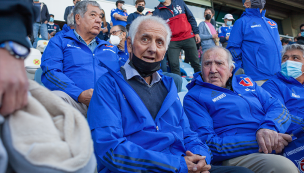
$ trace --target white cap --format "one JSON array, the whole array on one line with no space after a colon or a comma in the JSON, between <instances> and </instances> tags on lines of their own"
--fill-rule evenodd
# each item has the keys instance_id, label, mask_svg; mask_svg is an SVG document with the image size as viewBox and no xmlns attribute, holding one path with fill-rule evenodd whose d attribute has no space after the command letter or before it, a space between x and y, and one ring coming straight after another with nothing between
<instances>
[{"instance_id":1,"label":"white cap","mask_svg":"<svg viewBox=\"0 0 304 173\"><path fill-rule=\"evenodd\" d=\"M224 18L222 19L225 19L232 20L230 19L235 20L233 17L234 16L230 14L226 14Z\"/></svg>"}]
</instances>

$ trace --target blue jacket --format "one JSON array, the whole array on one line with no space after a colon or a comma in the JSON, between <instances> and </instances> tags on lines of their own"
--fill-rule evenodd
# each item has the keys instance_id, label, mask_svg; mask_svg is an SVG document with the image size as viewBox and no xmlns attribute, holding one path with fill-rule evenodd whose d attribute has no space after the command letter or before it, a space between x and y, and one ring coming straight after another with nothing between
<instances>
[{"instance_id":1,"label":"blue jacket","mask_svg":"<svg viewBox=\"0 0 304 173\"><path fill-rule=\"evenodd\" d=\"M162 18L167 21L169 19L179 14L186 14L188 21L190 24L192 28L194 34L199 34L199 31L196 20L191 11L187 6L183 0L172 0L171 3L173 5L174 9L174 16L167 8L161 8L165 6L161 3L158 6L153 13L153 16L158 16Z\"/></svg>"},{"instance_id":2,"label":"blue jacket","mask_svg":"<svg viewBox=\"0 0 304 173\"><path fill-rule=\"evenodd\" d=\"M225 38L228 36L230 36L230 34L233 28L233 26L224 26L224 25L220 27L218 31L219 31L219 35L218 35L220 39L220 42L223 43L229 41Z\"/></svg>"},{"instance_id":3,"label":"blue jacket","mask_svg":"<svg viewBox=\"0 0 304 173\"><path fill-rule=\"evenodd\" d=\"M144 15L137 12L133 12L135 13L131 13L128 17L127 20L127 24L130 25L131 25L131 24L136 18L140 16L144 16Z\"/></svg>"},{"instance_id":4,"label":"blue jacket","mask_svg":"<svg viewBox=\"0 0 304 173\"><path fill-rule=\"evenodd\" d=\"M262 87L267 91L274 97L280 100L287 108L290 112L292 120L292 125L287 129L286 133L290 134L295 130L299 128L304 125L304 119L303 121L304 115L304 85L303 85L295 79L291 77L287 78L280 73L276 73L278 74L272 78L265 83L264 83Z\"/></svg>"},{"instance_id":5,"label":"blue jacket","mask_svg":"<svg viewBox=\"0 0 304 173\"><path fill-rule=\"evenodd\" d=\"M96 48L93 53L88 47L88 46L80 42L76 37L73 30L71 30L58 37L51 38L46 49L42 57L42 62L41 66L43 73L41 78L42 82L48 89L53 90L59 90L64 92L71 96L75 101L78 101L78 97L84 90L93 89L96 82L100 76L108 71L104 68L100 67L97 62L102 61L118 61L119 59L118 54L117 56L118 49L109 43L96 38L98 43Z\"/></svg>"},{"instance_id":6,"label":"blue jacket","mask_svg":"<svg viewBox=\"0 0 304 173\"><path fill-rule=\"evenodd\" d=\"M183 157L187 150L199 155L206 156L206 162L209 164L211 160L211 154L209 148L198 139L197 134L190 130L189 123L179 99L173 79L160 74L163 82L168 91L168 93L157 116L154 120L145 106L139 97L133 89L124 79L116 64L115 68L106 61L107 66L114 70L110 70L98 80L89 106L88 115L88 121L91 131L94 144L94 149L98 164L97 169L99 173L118 172L182 172L180 173L188 172L186 163Z\"/></svg>"},{"instance_id":7,"label":"blue jacket","mask_svg":"<svg viewBox=\"0 0 304 173\"><path fill-rule=\"evenodd\" d=\"M190 90L184 99L184 109L189 119L192 130L198 133L199 137L202 141L206 141L213 154L213 163L220 162L229 159L244 155L258 152L259 147L256 138L256 131L262 128L273 130L284 134L291 122L290 115L287 110L278 99L273 98L269 93L259 86L249 77L245 75L237 75L232 78L232 85L233 91L203 82L202 78L196 74L194 80L186 87Z\"/></svg>"},{"instance_id":8,"label":"blue jacket","mask_svg":"<svg viewBox=\"0 0 304 173\"><path fill-rule=\"evenodd\" d=\"M127 41L125 41L125 50L124 51L120 50L118 52L119 59L121 67L122 66L123 66L129 58L129 53L127 47Z\"/></svg>"},{"instance_id":9,"label":"blue jacket","mask_svg":"<svg viewBox=\"0 0 304 173\"><path fill-rule=\"evenodd\" d=\"M125 28L127 24L127 23L126 21L116 20L114 16L115 13L116 15L116 13L122 16L128 16L128 14L117 8L116 9L112 9L111 14L111 21L113 22L113 26L120 25L124 26Z\"/></svg>"},{"instance_id":10,"label":"blue jacket","mask_svg":"<svg viewBox=\"0 0 304 173\"><path fill-rule=\"evenodd\" d=\"M260 13L259 9L246 9L241 18L235 22L233 29L232 29L227 48L231 53L235 62L237 67L242 67L247 75L251 77L254 81L270 79L276 73L280 71L281 67L281 53L282 47L278 30L277 24L272 20L265 17L266 10Z\"/></svg>"}]
</instances>

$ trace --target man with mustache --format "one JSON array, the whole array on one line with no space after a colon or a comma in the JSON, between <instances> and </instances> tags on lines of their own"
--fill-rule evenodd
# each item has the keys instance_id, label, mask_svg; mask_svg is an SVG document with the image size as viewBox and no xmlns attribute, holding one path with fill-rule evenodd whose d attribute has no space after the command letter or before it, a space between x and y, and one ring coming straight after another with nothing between
<instances>
[{"instance_id":1,"label":"man with mustache","mask_svg":"<svg viewBox=\"0 0 304 173\"><path fill-rule=\"evenodd\" d=\"M234 67L231 54L227 49L220 47L214 47L207 50L202 57L202 72L195 75L195 79L187 86L189 91L184 100L184 109L189 119L190 125L192 130L198 133L200 139L207 143L213 154L213 159L211 163L222 164L226 166L240 166L248 168L256 173L297 173L298 169L290 160L282 156L270 153L281 153L284 148L291 140L291 135L284 134L288 128L291 122L290 115L288 111L279 100L272 97L269 93L259 86L249 77L245 75L237 75L233 76L233 71Z\"/></svg>"}]
</instances>

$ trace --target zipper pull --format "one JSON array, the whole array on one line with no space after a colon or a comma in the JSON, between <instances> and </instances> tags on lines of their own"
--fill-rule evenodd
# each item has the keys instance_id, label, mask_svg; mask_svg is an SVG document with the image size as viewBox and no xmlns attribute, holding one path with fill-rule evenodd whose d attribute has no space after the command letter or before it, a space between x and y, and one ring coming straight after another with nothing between
<instances>
[{"instance_id":1,"label":"zipper pull","mask_svg":"<svg viewBox=\"0 0 304 173\"><path fill-rule=\"evenodd\" d=\"M157 126L156 125L156 130L159 131L159 127Z\"/></svg>"}]
</instances>

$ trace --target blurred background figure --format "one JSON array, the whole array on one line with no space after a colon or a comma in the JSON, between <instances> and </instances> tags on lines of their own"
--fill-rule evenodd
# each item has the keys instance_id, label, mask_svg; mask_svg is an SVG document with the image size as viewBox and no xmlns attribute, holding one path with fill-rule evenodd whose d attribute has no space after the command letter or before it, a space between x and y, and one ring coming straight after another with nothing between
<instances>
[{"instance_id":1,"label":"blurred background figure","mask_svg":"<svg viewBox=\"0 0 304 173\"><path fill-rule=\"evenodd\" d=\"M145 0L136 0L135 4L135 8L138 10L135 12L130 14L127 19L127 29L128 31L131 24L136 18L140 16L144 16L143 12L145 8Z\"/></svg>"},{"instance_id":2,"label":"blurred background figure","mask_svg":"<svg viewBox=\"0 0 304 173\"><path fill-rule=\"evenodd\" d=\"M39 32L43 40L48 40L48 33L47 24L50 18L49 12L47 7L43 2L39 2L39 0L34 0L34 6L40 9L40 15L38 15L36 19L34 24L33 25L33 34L34 40L33 47L35 48L37 47L38 37Z\"/></svg>"},{"instance_id":3,"label":"blurred background figure","mask_svg":"<svg viewBox=\"0 0 304 173\"><path fill-rule=\"evenodd\" d=\"M229 14L226 14L224 18L223 18L225 22L225 24L219 28L219 34L220 42L222 43L222 47L226 48L228 44L228 42L232 28L233 28L233 25L232 24L235 19L234 20L233 15Z\"/></svg>"},{"instance_id":4,"label":"blurred background figure","mask_svg":"<svg viewBox=\"0 0 304 173\"><path fill-rule=\"evenodd\" d=\"M101 30L99 34L96 36L102 40L108 41L109 37L109 32L111 28L110 24L107 22L106 21L105 13L103 9L101 9L102 13L101 15L102 17L102 21Z\"/></svg>"},{"instance_id":5,"label":"blurred background figure","mask_svg":"<svg viewBox=\"0 0 304 173\"><path fill-rule=\"evenodd\" d=\"M70 14L74 7L75 7L76 3L80 2L82 0L73 0L73 2L74 6L70 6L66 7L64 15L64 19L67 23L67 18L69 14Z\"/></svg>"},{"instance_id":6,"label":"blurred background figure","mask_svg":"<svg viewBox=\"0 0 304 173\"><path fill-rule=\"evenodd\" d=\"M48 33L48 39L50 39L55 36L55 34L59 32L60 30L60 29L59 25L55 24L54 21L54 15L52 14L50 14L50 19L47 25Z\"/></svg>"},{"instance_id":7,"label":"blurred background figure","mask_svg":"<svg viewBox=\"0 0 304 173\"><path fill-rule=\"evenodd\" d=\"M204 13L205 21L201 22L199 25L199 34L201 39L201 43L202 51L204 52L210 48L215 46L215 39L218 39L218 35L216 31L214 26L211 24L211 20L213 16L212 9L207 8Z\"/></svg>"},{"instance_id":8,"label":"blurred background figure","mask_svg":"<svg viewBox=\"0 0 304 173\"><path fill-rule=\"evenodd\" d=\"M125 2L121 0L117 0L116 2L116 6L117 8L112 10L111 13L111 21L113 22L113 26L120 25L124 26L125 28L127 24L127 22L128 14L124 11L126 10L124 4Z\"/></svg>"}]
</instances>

